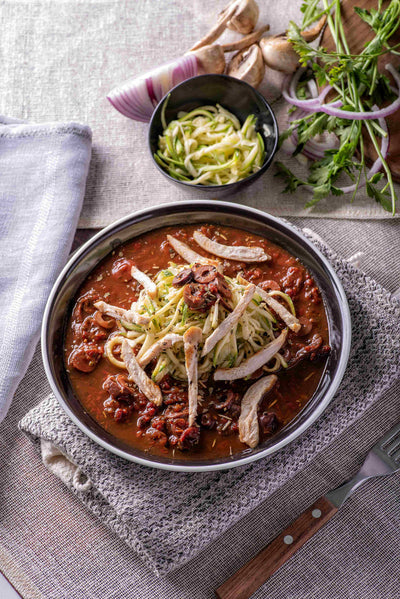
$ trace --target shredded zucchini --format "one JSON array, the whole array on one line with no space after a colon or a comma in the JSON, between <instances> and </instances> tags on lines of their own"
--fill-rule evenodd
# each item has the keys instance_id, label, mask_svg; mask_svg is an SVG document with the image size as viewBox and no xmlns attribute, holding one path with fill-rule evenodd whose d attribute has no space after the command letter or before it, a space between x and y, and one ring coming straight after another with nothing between
<instances>
[{"instance_id":1,"label":"shredded zucchini","mask_svg":"<svg viewBox=\"0 0 400 599\"><path fill-rule=\"evenodd\" d=\"M154 155L156 162L174 178L196 185L225 185L243 179L261 168L265 158L265 146L261 135L256 130L257 117L252 114L248 116L242 126L236 116L217 104L216 106L206 106L181 114L167 125L163 119L163 133L159 139L159 149ZM164 102L162 114L165 115L165 108L168 98Z\"/></svg>"},{"instance_id":2,"label":"shredded zucchini","mask_svg":"<svg viewBox=\"0 0 400 599\"><path fill-rule=\"evenodd\" d=\"M219 300L205 312L193 311L185 302L183 297L184 287L176 287L172 285L173 277L190 265L177 265L170 261L168 269L161 270L153 277L158 291L155 298L151 299L143 288L135 304L135 310L140 314L151 314L151 321L146 325L140 326L120 320L119 331L111 334L105 345L105 357L117 367L124 369L125 365L119 354L119 348L123 338L127 338L131 347L139 347L137 354L138 361L156 343L162 340L169 332L181 336L192 326L200 327L203 333L202 344L225 319L229 313ZM241 362L262 349L274 340L274 326L276 319L256 294L255 300L250 303L237 323L216 345L213 351L203 357L199 358L198 371L200 379L207 379L215 368L228 368L239 366ZM183 339L160 352L151 376L156 383L167 373L180 380L187 380ZM239 303L247 287L234 278L224 277L232 295L231 304L232 310ZM265 369L272 372L288 365L280 354L276 354L273 366ZM288 304L290 308L294 310L289 297L284 294L279 294ZM278 292L271 292L271 295L278 295Z\"/></svg>"},{"instance_id":3,"label":"shredded zucchini","mask_svg":"<svg viewBox=\"0 0 400 599\"><path fill-rule=\"evenodd\" d=\"M273 290L268 294L271 296L278 296L285 300L288 305L290 310L294 317L295 315L296 317L296 313L294 305L292 300L289 295L281 291L277 290Z\"/></svg>"},{"instance_id":4,"label":"shredded zucchini","mask_svg":"<svg viewBox=\"0 0 400 599\"><path fill-rule=\"evenodd\" d=\"M135 331L140 333L144 332L143 331L142 327L134 323L129 323L122 320L121 321L121 325L126 329L130 331Z\"/></svg>"}]
</instances>

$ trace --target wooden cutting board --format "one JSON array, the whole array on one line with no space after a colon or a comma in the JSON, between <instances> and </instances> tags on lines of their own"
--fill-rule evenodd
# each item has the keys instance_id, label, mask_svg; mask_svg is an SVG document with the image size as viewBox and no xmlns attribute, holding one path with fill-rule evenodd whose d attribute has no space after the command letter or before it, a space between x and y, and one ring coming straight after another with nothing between
<instances>
[{"instance_id":1,"label":"wooden cutting board","mask_svg":"<svg viewBox=\"0 0 400 599\"><path fill-rule=\"evenodd\" d=\"M345 33L350 49L351 53L359 53L363 49L366 42L370 41L373 37L368 26L359 17L354 11L354 6L358 6L365 9L377 8L378 4L378 0L342 0L342 19ZM390 134L390 142L388 160L393 176L396 181L400 182L400 109L387 118L387 122ZM381 71L385 73L385 65L389 62L398 68L400 64L400 57L390 54L386 54L379 59L379 66ZM329 27L326 27L322 39L321 45L330 51L335 51L335 46L330 33ZM366 155L369 163L373 162L376 158L376 154L368 135L365 138ZM390 39L390 45L400 43L400 22L399 24L399 31ZM384 7L389 2L383 2Z\"/></svg>"}]
</instances>

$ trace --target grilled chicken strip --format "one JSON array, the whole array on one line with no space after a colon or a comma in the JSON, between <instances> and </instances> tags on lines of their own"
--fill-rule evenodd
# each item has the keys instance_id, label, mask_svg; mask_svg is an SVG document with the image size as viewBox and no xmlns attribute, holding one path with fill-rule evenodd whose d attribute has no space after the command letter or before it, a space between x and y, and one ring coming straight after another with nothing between
<instances>
[{"instance_id":1,"label":"grilled chicken strip","mask_svg":"<svg viewBox=\"0 0 400 599\"><path fill-rule=\"evenodd\" d=\"M270 361L273 357L281 348L285 342L287 335L287 328L278 337L264 348L256 353L236 367L232 368L221 368L216 370L214 374L214 380L234 380L244 378L252 374Z\"/></svg>"},{"instance_id":2,"label":"grilled chicken strip","mask_svg":"<svg viewBox=\"0 0 400 599\"><path fill-rule=\"evenodd\" d=\"M198 346L202 338L202 330L198 327L192 326L183 334L184 343L185 363L188 380L189 417L188 422L188 426L190 427L194 425L197 414L198 396Z\"/></svg>"},{"instance_id":3,"label":"grilled chicken strip","mask_svg":"<svg viewBox=\"0 0 400 599\"><path fill-rule=\"evenodd\" d=\"M189 246L173 237L171 235L167 235L168 241L175 251L179 255L189 264L197 263L202 264L212 264L217 267L221 266L218 261L206 258L202 256L190 248Z\"/></svg>"},{"instance_id":4,"label":"grilled chicken strip","mask_svg":"<svg viewBox=\"0 0 400 599\"><path fill-rule=\"evenodd\" d=\"M116 319L117 320L123 320L129 323L134 323L140 325L145 325L150 322L150 318L142 315L138 314L135 309L135 304L132 304L131 310L126 310L120 307L111 305L103 301L99 301L93 304L100 312Z\"/></svg>"},{"instance_id":5,"label":"grilled chicken strip","mask_svg":"<svg viewBox=\"0 0 400 599\"><path fill-rule=\"evenodd\" d=\"M142 357L138 359L138 362L141 367L144 368L154 359L158 357L161 352L169 348L176 343L182 340L182 336L174 333L167 334L161 339L156 342L144 353Z\"/></svg>"},{"instance_id":6,"label":"grilled chicken strip","mask_svg":"<svg viewBox=\"0 0 400 599\"><path fill-rule=\"evenodd\" d=\"M218 342L221 339L235 326L240 319L255 294L256 286L250 283L244 294L235 308L215 330L207 339L204 345L202 356L204 356L212 350Z\"/></svg>"},{"instance_id":7,"label":"grilled chicken strip","mask_svg":"<svg viewBox=\"0 0 400 599\"><path fill-rule=\"evenodd\" d=\"M256 292L261 298L285 323L288 327L296 333L301 329L301 325L298 319L290 312L279 302L271 296L264 290L258 286L256 288ZM238 277L238 281L243 284L248 284L248 281L240 275Z\"/></svg>"},{"instance_id":8,"label":"grilled chicken strip","mask_svg":"<svg viewBox=\"0 0 400 599\"><path fill-rule=\"evenodd\" d=\"M141 284L147 292L151 298L155 298L157 295L157 289L156 285L145 273L141 271L134 265L131 270L131 274L133 278Z\"/></svg>"},{"instance_id":9,"label":"grilled chicken strip","mask_svg":"<svg viewBox=\"0 0 400 599\"><path fill-rule=\"evenodd\" d=\"M243 398L241 404L241 413L238 421L239 429L239 438L242 443L246 443L249 447L253 448L257 446L259 442L259 427L257 410L260 403L263 398L273 387L277 380L277 375L269 375L260 379L249 388Z\"/></svg>"},{"instance_id":10,"label":"grilled chicken strip","mask_svg":"<svg viewBox=\"0 0 400 599\"><path fill-rule=\"evenodd\" d=\"M263 248L251 246L252 247L244 246L230 246L224 245L210 239L200 232L195 230L193 237L200 247L210 253L222 258L250 263L251 262L261 262L269 260L270 256L264 252Z\"/></svg>"},{"instance_id":11,"label":"grilled chicken strip","mask_svg":"<svg viewBox=\"0 0 400 599\"><path fill-rule=\"evenodd\" d=\"M136 383L142 393L153 403L157 406L162 405L162 395L160 387L151 380L139 364L127 340L124 339L121 346L121 355L128 371L128 379Z\"/></svg>"},{"instance_id":12,"label":"grilled chicken strip","mask_svg":"<svg viewBox=\"0 0 400 599\"><path fill-rule=\"evenodd\" d=\"M133 314L134 322L139 325L143 325L145 326L149 324L151 320L151 318L147 316L143 315L138 312L137 306L137 302L133 302L131 305L131 308L129 312Z\"/></svg>"}]
</instances>

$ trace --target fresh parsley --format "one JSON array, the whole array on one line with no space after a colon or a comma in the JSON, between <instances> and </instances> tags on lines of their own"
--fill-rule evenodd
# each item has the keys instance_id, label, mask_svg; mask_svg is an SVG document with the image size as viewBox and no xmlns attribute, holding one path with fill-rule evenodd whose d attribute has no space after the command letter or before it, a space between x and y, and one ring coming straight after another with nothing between
<instances>
[{"instance_id":1,"label":"fresh parsley","mask_svg":"<svg viewBox=\"0 0 400 599\"><path fill-rule=\"evenodd\" d=\"M312 77L320 87L331 85L329 101L341 100L343 111L368 112L394 97L388 77L378 71L378 58L387 53L398 54L398 44L390 46L390 39L399 28L400 18L400 0L391 0L384 9L382 0L378 0L378 8L370 10L354 7L355 12L371 29L374 35L359 54L351 54L342 23L340 0L322 0L322 7L319 0L305 0L301 7L303 18L301 26L291 21L286 34L299 56L300 64L306 69L299 81L297 93L300 100L306 97L307 83ZM295 110L288 129L282 134L281 141L296 134L296 146L292 155L302 152L308 141L318 136L333 133L339 141L338 149L325 150L324 157L313 162L306 180L299 179L281 162L277 162L277 172L286 182L285 192L294 193L300 185L312 189L313 196L306 206L313 205L330 195L343 195L343 191L337 184L339 177L347 176L355 187L353 191L353 199L361 183L365 183L367 194L386 210L395 213L396 195L390 169L385 158L380 151L382 138L387 135L377 120L353 120L331 116L324 113L301 114L297 119ZM326 14L327 23L335 44L335 50L331 52L306 42L301 32ZM381 172L368 178L364 144L368 138L382 162Z\"/></svg>"}]
</instances>

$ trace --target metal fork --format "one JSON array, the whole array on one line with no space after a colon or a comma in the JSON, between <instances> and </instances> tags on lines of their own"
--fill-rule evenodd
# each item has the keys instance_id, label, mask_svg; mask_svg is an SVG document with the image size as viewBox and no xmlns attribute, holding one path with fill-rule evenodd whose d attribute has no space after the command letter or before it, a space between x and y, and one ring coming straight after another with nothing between
<instances>
[{"instance_id":1,"label":"metal fork","mask_svg":"<svg viewBox=\"0 0 400 599\"><path fill-rule=\"evenodd\" d=\"M369 452L361 468L355 476L347 482L323 496L304 512L264 549L259 554L246 564L216 590L216 596L220 599L247 599L330 519L333 517L346 500L365 480L375 477L388 475L400 470L400 422L388 432Z\"/></svg>"}]
</instances>

